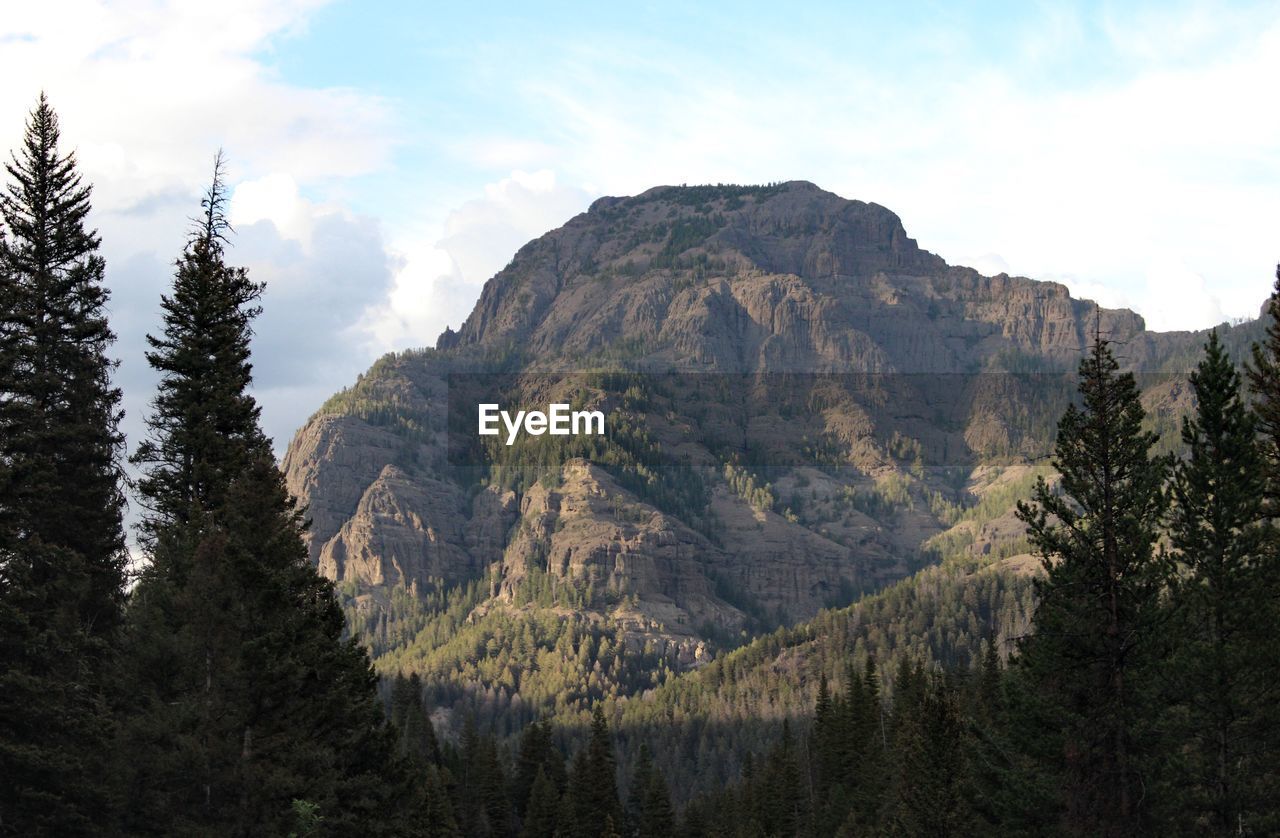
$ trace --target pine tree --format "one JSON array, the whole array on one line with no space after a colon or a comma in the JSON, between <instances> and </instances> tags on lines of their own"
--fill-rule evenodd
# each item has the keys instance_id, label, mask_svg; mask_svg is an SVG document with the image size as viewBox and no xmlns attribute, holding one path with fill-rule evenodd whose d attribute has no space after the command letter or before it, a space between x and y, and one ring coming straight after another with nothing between
<instances>
[{"instance_id":1,"label":"pine tree","mask_svg":"<svg viewBox=\"0 0 1280 838\"><path fill-rule=\"evenodd\" d=\"M398 733L398 751L422 767L441 764L441 754L433 726L423 704L423 689L420 677L415 673L406 679L401 673L392 680L390 717L391 723Z\"/></svg>"},{"instance_id":2,"label":"pine tree","mask_svg":"<svg viewBox=\"0 0 1280 838\"><path fill-rule=\"evenodd\" d=\"M1246 370L1249 387L1254 398L1254 408L1257 418L1257 429L1260 434L1266 481L1267 513L1270 518L1280 518L1280 265L1277 265L1274 290L1268 301L1265 316L1267 323L1265 341L1252 345L1251 360Z\"/></svg>"},{"instance_id":3,"label":"pine tree","mask_svg":"<svg viewBox=\"0 0 1280 838\"><path fill-rule=\"evenodd\" d=\"M1028 749L1042 747L1061 778L1065 826L1069 831L1105 835L1132 835L1142 830L1145 800L1143 768L1151 742L1145 726L1155 709L1146 701L1159 616L1158 599L1166 572L1156 552L1157 527L1165 508L1163 485L1168 461L1148 454L1157 437L1142 428L1144 413L1133 374L1121 374L1108 343L1099 337L1079 369L1083 407L1070 406L1059 425L1054 464L1061 475L1061 492L1039 479L1032 504L1019 502L1018 516L1028 527L1028 537L1043 558L1044 577L1036 583L1040 602L1034 617L1034 633L1022 642L1017 660L1025 684L1039 702L1041 730L1032 731Z\"/></svg>"},{"instance_id":4,"label":"pine tree","mask_svg":"<svg viewBox=\"0 0 1280 838\"><path fill-rule=\"evenodd\" d=\"M653 763L647 744L642 744L631 780L626 813L628 826L627 834L644 838L664 838L674 833L675 819L666 782L661 773Z\"/></svg>"},{"instance_id":5,"label":"pine tree","mask_svg":"<svg viewBox=\"0 0 1280 838\"><path fill-rule=\"evenodd\" d=\"M1268 302L1266 338L1262 344L1253 344L1251 362L1246 369L1259 435L1266 500L1263 508L1267 518L1273 522L1280 518L1280 265L1277 265L1275 289ZM1258 709L1265 720L1261 734L1254 741L1254 763L1272 766L1258 774L1257 781L1273 801L1280 798L1280 769L1275 768L1280 762L1280 703L1273 696L1261 698ZM1252 573L1255 586L1253 603L1261 603L1253 617L1253 625L1259 627L1280 625L1280 545L1273 539ZM1270 641L1257 650L1251 664L1261 683L1280 684L1280 645ZM1273 811L1268 822L1258 828L1280 831L1280 816Z\"/></svg>"},{"instance_id":6,"label":"pine tree","mask_svg":"<svg viewBox=\"0 0 1280 838\"><path fill-rule=\"evenodd\" d=\"M122 526L120 392L110 383L114 364L105 354L114 337L106 320L107 291L103 286L104 265L96 232L86 226L92 188L82 183L73 153L61 154L58 118L42 94L28 121L21 151L5 167L11 180L0 202L7 237L0 234L0 777L0 831L73 835L105 829L108 806L109 683L122 611L126 556Z\"/></svg>"},{"instance_id":7,"label":"pine tree","mask_svg":"<svg viewBox=\"0 0 1280 838\"><path fill-rule=\"evenodd\" d=\"M270 447L259 429L260 411L249 390L252 381L251 348L252 322L261 312L259 301L265 285L251 281L245 268L227 266L224 260L225 236L229 230L224 213L226 198L221 152L215 161L213 182L201 205L205 213L178 263L172 294L161 298L165 328L161 337L148 336L147 362L163 376L147 420L149 435L131 459L145 471L138 485L139 495L150 510L143 524L143 536L154 537L158 531L220 507L238 476Z\"/></svg>"},{"instance_id":8,"label":"pine tree","mask_svg":"<svg viewBox=\"0 0 1280 838\"><path fill-rule=\"evenodd\" d=\"M560 833L571 838L594 838L598 824L594 821L591 806L591 781L586 748L580 748L574 755L571 761L566 788L561 800L557 816Z\"/></svg>"},{"instance_id":9,"label":"pine tree","mask_svg":"<svg viewBox=\"0 0 1280 838\"><path fill-rule=\"evenodd\" d=\"M596 838L602 834L602 825L607 819L614 825L623 824L623 812L617 789L615 756L612 741L602 705L598 704L594 707L587 745L576 754L569 782L572 805L572 824L573 834L582 838Z\"/></svg>"},{"instance_id":10,"label":"pine tree","mask_svg":"<svg viewBox=\"0 0 1280 838\"><path fill-rule=\"evenodd\" d=\"M557 816L560 805L560 795L542 767L539 765L529 792L524 813L524 820L521 832L522 838L553 838L557 833Z\"/></svg>"},{"instance_id":11,"label":"pine tree","mask_svg":"<svg viewBox=\"0 0 1280 838\"><path fill-rule=\"evenodd\" d=\"M343 640L344 618L331 585L310 566L302 539L303 525L257 422L258 409L248 392L250 327L263 288L224 263L225 195L219 156L201 221L177 266L173 293L163 300L165 330L147 357L162 378L148 423L151 436L134 457L145 473L139 487L149 510L142 530L150 561L129 604L128 649L136 711L122 735L121 750L130 754L128 829L138 833L242 834L288 831L295 801L303 801L327 834L389 834L420 818L406 765L396 757L394 741L376 695L376 681L366 654L351 640Z\"/></svg>"},{"instance_id":12,"label":"pine tree","mask_svg":"<svg viewBox=\"0 0 1280 838\"><path fill-rule=\"evenodd\" d=\"M523 817L538 772L544 773L558 795L563 789L566 777L563 759L553 742L551 725L545 721L538 721L527 726L521 734L515 777L513 783L513 799L517 813Z\"/></svg>"},{"instance_id":13,"label":"pine tree","mask_svg":"<svg viewBox=\"0 0 1280 838\"><path fill-rule=\"evenodd\" d=\"M867 656L861 678L851 672L848 718L848 727L851 737L846 759L852 801L860 824L870 824L875 822L886 783L885 754L887 742L885 721L880 689L880 679L877 662L873 656Z\"/></svg>"},{"instance_id":14,"label":"pine tree","mask_svg":"<svg viewBox=\"0 0 1280 838\"><path fill-rule=\"evenodd\" d=\"M457 824L445 781L442 777L443 770L434 764L426 768L424 790L426 801L423 816L413 833L430 838L458 838L461 834Z\"/></svg>"},{"instance_id":15,"label":"pine tree","mask_svg":"<svg viewBox=\"0 0 1280 838\"><path fill-rule=\"evenodd\" d=\"M626 808L627 820L630 834L638 834L640 830L640 825L650 784L655 770L647 744L642 744L637 758L636 765L631 778Z\"/></svg>"},{"instance_id":16,"label":"pine tree","mask_svg":"<svg viewBox=\"0 0 1280 838\"><path fill-rule=\"evenodd\" d=\"M813 756L815 792L820 800L825 800L832 786L838 779L840 771L840 733L835 709L831 697L826 673L821 673L816 700L814 721L810 736L810 752Z\"/></svg>"},{"instance_id":17,"label":"pine tree","mask_svg":"<svg viewBox=\"0 0 1280 838\"><path fill-rule=\"evenodd\" d=\"M962 836L975 834L976 821L967 798L970 772L965 753L964 722L955 693L938 677L911 699L895 699L895 716L901 720L894 742L895 777L890 799L889 834L907 836Z\"/></svg>"},{"instance_id":18,"label":"pine tree","mask_svg":"<svg viewBox=\"0 0 1280 838\"><path fill-rule=\"evenodd\" d=\"M1273 815L1278 791L1267 742L1272 737L1263 711L1280 700L1280 688L1264 666L1274 641L1266 616L1272 604L1265 568L1276 547L1274 533L1264 517L1264 493L1267 478L1254 419L1242 401L1240 378L1214 331L1205 347L1205 357L1189 379L1196 401L1196 416L1183 420L1182 439L1189 453L1175 468L1170 537L1181 567L1171 586L1170 602L1173 643L1168 676L1171 701L1179 707L1168 735L1183 759L1169 761L1178 768L1168 780L1174 788L1172 819L1206 823L1216 835L1260 828L1259 818Z\"/></svg>"},{"instance_id":19,"label":"pine tree","mask_svg":"<svg viewBox=\"0 0 1280 838\"><path fill-rule=\"evenodd\" d=\"M641 838L664 838L673 834L675 827L675 813L671 801L667 783L661 771L654 767L649 776L645 789L639 815L638 834Z\"/></svg>"}]
</instances>

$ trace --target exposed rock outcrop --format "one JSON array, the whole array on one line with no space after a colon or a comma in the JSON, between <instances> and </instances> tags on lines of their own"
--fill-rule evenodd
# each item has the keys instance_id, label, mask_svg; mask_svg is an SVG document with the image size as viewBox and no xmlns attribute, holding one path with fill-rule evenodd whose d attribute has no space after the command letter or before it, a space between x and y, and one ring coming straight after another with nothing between
<instances>
[{"instance_id":1,"label":"exposed rock outcrop","mask_svg":"<svg viewBox=\"0 0 1280 838\"><path fill-rule=\"evenodd\" d=\"M293 440L284 463L289 488L309 509L311 557L326 575L364 589L446 589L470 580L492 578L490 608L574 608L615 624L630 646L653 647L682 666L706 660L710 640L801 619L900 577L930 555L925 548L974 497L973 482L1045 457L1078 360L1096 330L1123 345L1125 362L1134 369L1169 371L1192 358L1201 336L1147 332L1139 315L1073 299L1063 285L954 267L918 246L891 211L796 182L764 187L659 187L632 198L602 198L562 227L528 243L486 284L468 320L440 336L436 349L389 356L315 415ZM522 392L547 396L559 375L599 370L736 374L722 400L691 392L617 392L604 378L577 388L626 418L626 429L593 449L525 448L519 462L499 446L485 463L457 462L448 445L449 376L489 371L543 374L551 379ZM1020 536L1016 519L990 515L956 524L956 538L989 555ZM1186 403L1185 390L1167 382L1144 383L1158 421L1169 424ZM1227 344L1247 341L1252 325L1227 330ZM828 375L883 376L854 386ZM762 376L795 374L779 387Z\"/></svg>"}]
</instances>

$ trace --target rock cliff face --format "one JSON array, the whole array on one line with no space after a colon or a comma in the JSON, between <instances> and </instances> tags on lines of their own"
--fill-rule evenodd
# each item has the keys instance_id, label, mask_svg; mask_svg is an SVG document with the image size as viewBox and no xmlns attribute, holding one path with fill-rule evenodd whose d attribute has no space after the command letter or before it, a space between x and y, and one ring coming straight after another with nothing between
<instances>
[{"instance_id":1,"label":"rock cliff face","mask_svg":"<svg viewBox=\"0 0 1280 838\"><path fill-rule=\"evenodd\" d=\"M986 277L920 249L894 213L799 182L766 187L659 187L632 198L603 198L564 226L524 246L485 287L469 319L430 350L388 357L323 407L294 438L284 462L289 488L310 511L310 554L324 574L364 592L404 588L421 597L481 579L489 586L483 609L570 609L616 625L631 644L658 643L684 665L705 658L708 645L805 617L891 581L936 556L937 535L950 531L988 553L1021 536L1009 519L965 520L973 476L1044 456L1062 405L1021 375L1069 375L1095 330L1122 344L1133 369L1169 370L1188 363L1201 335L1150 333L1138 315L1072 299L1062 285L1003 275ZM602 377L576 381L574 393L623 417L596 448L575 448L546 436L521 459L497 447L481 462L458 462L448 447L450 376L492 371L542 377L512 394L541 395L581 371L725 374L722 400ZM756 400L756 411L732 412L756 375L793 375ZM884 375L882 383L851 388L837 376ZM1155 403L1177 406L1168 383L1151 387ZM1245 327L1229 331L1228 341L1246 339Z\"/></svg>"}]
</instances>

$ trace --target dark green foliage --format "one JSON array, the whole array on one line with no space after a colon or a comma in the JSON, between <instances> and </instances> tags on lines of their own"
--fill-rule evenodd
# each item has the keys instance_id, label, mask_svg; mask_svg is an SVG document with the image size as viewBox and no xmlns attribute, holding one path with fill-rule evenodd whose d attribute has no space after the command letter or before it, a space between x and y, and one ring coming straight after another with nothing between
<instances>
[{"instance_id":1,"label":"dark green foliage","mask_svg":"<svg viewBox=\"0 0 1280 838\"><path fill-rule=\"evenodd\" d=\"M1206 355L1190 379L1197 403L1196 416L1183 421L1183 439L1190 455L1175 468L1170 536L1181 571L1172 580L1169 599L1171 647L1165 689L1167 737L1181 745L1164 779L1170 788L1168 817L1196 824L1215 834L1235 833L1241 827L1265 833L1277 827L1276 739L1273 708L1280 697L1280 681L1274 665L1272 621L1265 618L1276 613L1272 561L1276 551L1275 534L1263 511L1268 476L1254 418L1242 400L1239 377L1214 331L1206 346Z\"/></svg>"},{"instance_id":2,"label":"dark green foliage","mask_svg":"<svg viewBox=\"0 0 1280 838\"><path fill-rule=\"evenodd\" d=\"M423 792L426 799L425 809L411 830L412 834L423 836L427 838L459 838L462 834L459 829L454 813L454 808L445 779L446 770L432 764L426 768Z\"/></svg>"},{"instance_id":3,"label":"dark green foliage","mask_svg":"<svg viewBox=\"0 0 1280 838\"><path fill-rule=\"evenodd\" d=\"M1256 415L1265 465L1266 489L1269 516L1276 517L1280 507L1280 265L1277 265L1275 289L1268 301L1265 316L1266 328L1264 341L1253 344L1247 372L1248 383L1254 399L1253 409Z\"/></svg>"},{"instance_id":4,"label":"dark green foliage","mask_svg":"<svg viewBox=\"0 0 1280 838\"><path fill-rule=\"evenodd\" d=\"M223 211L226 198L220 155L215 165L214 181L202 204L205 212L201 225L177 263L172 293L163 297L164 333L161 337L148 336L147 362L162 375L148 420L149 435L131 459L145 471L137 489L149 508L143 533L153 538L157 528L187 522L192 514L219 507L237 476L265 449L258 423L260 410L247 390L252 380L249 341L252 321L262 311L258 304L264 285L250 281L246 269L228 266L223 260L224 236L227 229Z\"/></svg>"},{"instance_id":5,"label":"dark green foliage","mask_svg":"<svg viewBox=\"0 0 1280 838\"><path fill-rule=\"evenodd\" d=\"M959 695L945 684L943 678L935 676L923 683L915 694L896 699L893 779L888 801L887 830L892 835L927 836L961 836L975 834L978 819L970 806L969 770L966 749L967 721L960 706Z\"/></svg>"},{"instance_id":6,"label":"dark green foliage","mask_svg":"<svg viewBox=\"0 0 1280 838\"><path fill-rule=\"evenodd\" d=\"M81 183L74 155L60 153L58 119L43 94L28 120L21 149L5 167L10 180L0 202L5 229L0 229L0 777L0 831L22 834L92 834L109 827L109 688L115 642L122 615L125 557L122 526L120 393L109 380L115 364L105 356L114 337L106 321L107 298L98 236L86 226L91 188Z\"/></svg>"},{"instance_id":7,"label":"dark green foliage","mask_svg":"<svg viewBox=\"0 0 1280 838\"><path fill-rule=\"evenodd\" d=\"M1036 486L1033 504L1019 503L1018 515L1027 525L1030 540L1044 560L1044 577L1036 583L1040 602L1034 617L1034 632L1021 643L1017 661L1040 712L1035 717L1044 730L1029 733L1036 747L1059 754L1045 761L1062 782L1061 813L1066 830L1086 834L1132 835L1142 830L1147 806L1145 766L1154 755L1150 721L1153 710L1150 695L1160 621L1159 599L1166 567L1156 552L1159 522L1165 507L1164 482L1168 462L1148 456L1157 436L1142 429L1145 416L1132 374L1121 374L1107 342L1099 338L1079 369L1083 408L1069 407L1060 424L1054 464L1062 478L1060 492L1041 479Z\"/></svg>"},{"instance_id":8,"label":"dark green foliage","mask_svg":"<svg viewBox=\"0 0 1280 838\"><path fill-rule=\"evenodd\" d=\"M534 794L539 775L550 785L556 800L563 791L567 780L563 758L555 747L550 722L540 721L528 725L521 735L515 776L512 789L516 811L521 817L525 816ZM549 797L544 789L541 796Z\"/></svg>"},{"instance_id":9,"label":"dark green foliage","mask_svg":"<svg viewBox=\"0 0 1280 838\"><path fill-rule=\"evenodd\" d=\"M528 796L525 809L523 826L520 835L524 838L553 838L556 834L560 804L560 795L554 783L540 766L537 771Z\"/></svg>"},{"instance_id":10,"label":"dark green foliage","mask_svg":"<svg viewBox=\"0 0 1280 838\"><path fill-rule=\"evenodd\" d=\"M647 745L641 745L636 767L632 774L626 810L628 829L627 834L641 838L665 838L673 833L675 826L675 817L665 780L653 764Z\"/></svg>"},{"instance_id":11,"label":"dark green foliage","mask_svg":"<svg viewBox=\"0 0 1280 838\"><path fill-rule=\"evenodd\" d=\"M651 259L650 264L651 268L674 267L684 267L677 259L684 252L694 247L701 245L725 223L723 217L709 218L704 216L697 215L676 221L671 227L670 234L662 251Z\"/></svg>"},{"instance_id":12,"label":"dark green foliage","mask_svg":"<svg viewBox=\"0 0 1280 838\"><path fill-rule=\"evenodd\" d=\"M843 609L824 612L809 622L765 635L693 672L674 677L644 700L624 703L619 729L629 742L648 741L655 760L666 776L677 804L682 805L692 796L729 783L738 775L744 752L766 752L780 735L782 715L815 703L823 674L829 683L847 687L849 666L855 667L857 689L880 690L878 677L866 681L865 670L880 660L892 672L905 657L931 667L966 670L978 667L991 632L1006 640L1024 633L1033 607L1032 578L994 567L971 573L934 567ZM858 699L861 722L868 733L881 723L877 701Z\"/></svg>"},{"instance_id":13,"label":"dark green foliage","mask_svg":"<svg viewBox=\"0 0 1280 838\"><path fill-rule=\"evenodd\" d=\"M248 393L250 325L262 287L223 262L223 185L218 167L205 200L205 217L178 263L173 294L164 300L165 332L147 358L162 376L150 423L151 437L136 456L146 475L139 485L149 511L144 529L150 562L135 591L129 608L128 681L133 705L118 747L131 758L126 770L129 831L146 834L213 834L286 833L303 821L317 834L388 834L400 832L420 816L420 801L376 698L375 679L365 652L344 636L343 616L330 583L315 574L302 541L303 525L257 423L258 408ZM414 749L428 748L420 731Z\"/></svg>"},{"instance_id":14,"label":"dark green foliage","mask_svg":"<svg viewBox=\"0 0 1280 838\"><path fill-rule=\"evenodd\" d=\"M593 711L589 736L586 746L576 755L569 781L569 793L572 797L574 821L572 825L574 835L583 838L603 837L607 831L604 826L606 820L614 826L623 824L623 813L617 790L616 777L616 758L606 719L601 705L597 704Z\"/></svg>"},{"instance_id":15,"label":"dark green foliage","mask_svg":"<svg viewBox=\"0 0 1280 838\"><path fill-rule=\"evenodd\" d=\"M504 770L499 757L496 740L492 735L481 735L477 730L474 717L468 716L461 738L460 766L458 771L459 791L457 810L460 828L467 836L494 836L505 835L510 821L510 804Z\"/></svg>"},{"instance_id":16,"label":"dark green foliage","mask_svg":"<svg viewBox=\"0 0 1280 838\"><path fill-rule=\"evenodd\" d=\"M893 701L881 701L878 671L873 665L860 674L849 668L842 694L826 694L815 710L807 752L797 747L788 724L762 759L745 759L739 784L691 802L685 812L685 834L738 836L847 835L876 834L926 836L989 834L996 822L980 814L974 804L978 760L982 757L973 729L979 712L972 693L938 675L928 674L917 664L906 664L895 679Z\"/></svg>"},{"instance_id":17,"label":"dark green foliage","mask_svg":"<svg viewBox=\"0 0 1280 838\"><path fill-rule=\"evenodd\" d=\"M397 674L392 683L391 702L389 718L398 735L398 749L400 753L421 765L440 765L442 757L440 747L422 699L424 686L416 673L407 678Z\"/></svg>"}]
</instances>

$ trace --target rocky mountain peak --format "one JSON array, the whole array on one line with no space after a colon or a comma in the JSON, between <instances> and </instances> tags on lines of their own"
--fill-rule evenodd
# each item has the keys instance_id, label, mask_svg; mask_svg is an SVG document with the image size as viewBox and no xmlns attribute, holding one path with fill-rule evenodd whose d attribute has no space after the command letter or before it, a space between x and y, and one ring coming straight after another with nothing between
<instances>
[{"instance_id":1,"label":"rocky mountain peak","mask_svg":"<svg viewBox=\"0 0 1280 838\"><path fill-rule=\"evenodd\" d=\"M323 408L295 438L284 461L289 488L311 511L311 557L327 574L360 594L364 608L388 608L396 589L433 603L467 589L478 621L503 612L539 609L618 628L629 645L658 644L682 664L703 659L700 645L795 621L902 577L945 544L995 556L1019 538L1003 508L970 515L981 489L1043 458L1064 405L1012 373L1070 375L1097 328L1122 346L1125 363L1136 370L1187 369L1202 336L1150 333L1136 314L1074 299L1063 285L952 266L917 245L891 210L794 181L760 186L659 186L632 197L603 197L561 227L528 243L489 281L464 324L441 335L435 350L389 356ZM544 436L517 461L495 450L492 461L461 468L449 459L447 406L460 374L495 369L514 374L531 389L506 394L528 407L558 387L610 405L623 425L596 446L563 444ZM725 383L765 373L796 374L754 414L645 374L723 373ZM1184 398L1152 387L1153 417L1171 429ZM837 379L846 374L888 374L890 385L857 391ZM632 389L572 375L587 370L639 376ZM758 470L743 454L778 451L778 458ZM1226 338L1242 346L1249 327L1236 327Z\"/></svg>"},{"instance_id":2,"label":"rocky mountain peak","mask_svg":"<svg viewBox=\"0 0 1280 838\"><path fill-rule=\"evenodd\" d=\"M626 285L648 285L672 297L691 280L756 273L831 282L870 276L880 271L918 273L945 269L941 259L920 249L894 213L878 205L842 198L803 180L761 186L659 186L632 197L607 197L596 200L587 212L524 246L506 267L486 283L477 307L459 330L440 335L438 348L522 341L550 307L589 306L607 301L617 290L615 279L632 280Z\"/></svg>"}]
</instances>

